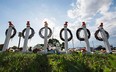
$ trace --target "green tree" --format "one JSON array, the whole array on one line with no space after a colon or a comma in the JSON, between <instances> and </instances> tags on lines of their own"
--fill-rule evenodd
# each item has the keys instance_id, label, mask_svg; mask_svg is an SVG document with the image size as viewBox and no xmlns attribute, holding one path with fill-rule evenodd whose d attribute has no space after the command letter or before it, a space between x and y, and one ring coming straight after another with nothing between
<instances>
[{"instance_id":1,"label":"green tree","mask_svg":"<svg viewBox=\"0 0 116 72\"><path fill-rule=\"evenodd\" d=\"M32 48L42 48L43 50L44 44L37 44Z\"/></svg>"},{"instance_id":2,"label":"green tree","mask_svg":"<svg viewBox=\"0 0 116 72\"><path fill-rule=\"evenodd\" d=\"M0 44L0 52L2 49L4 44Z\"/></svg>"},{"instance_id":3,"label":"green tree","mask_svg":"<svg viewBox=\"0 0 116 72\"><path fill-rule=\"evenodd\" d=\"M95 48L98 50L104 49L105 51L105 48L101 45L100 45Z\"/></svg>"},{"instance_id":4,"label":"green tree","mask_svg":"<svg viewBox=\"0 0 116 72\"><path fill-rule=\"evenodd\" d=\"M48 40L48 44L49 44L53 46L56 46L58 42L59 44L60 46L60 44L59 40L52 38L54 39L50 39Z\"/></svg>"},{"instance_id":5,"label":"green tree","mask_svg":"<svg viewBox=\"0 0 116 72\"><path fill-rule=\"evenodd\" d=\"M65 47L65 43L63 41L60 45L62 51Z\"/></svg>"},{"instance_id":6,"label":"green tree","mask_svg":"<svg viewBox=\"0 0 116 72\"><path fill-rule=\"evenodd\" d=\"M18 47L17 46L13 46L12 49L17 49Z\"/></svg>"}]
</instances>

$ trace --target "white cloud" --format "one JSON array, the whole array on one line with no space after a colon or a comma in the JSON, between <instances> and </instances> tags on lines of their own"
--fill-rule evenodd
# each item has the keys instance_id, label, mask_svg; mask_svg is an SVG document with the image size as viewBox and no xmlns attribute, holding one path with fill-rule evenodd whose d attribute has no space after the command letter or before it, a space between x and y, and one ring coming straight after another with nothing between
<instances>
[{"instance_id":1,"label":"white cloud","mask_svg":"<svg viewBox=\"0 0 116 72\"><path fill-rule=\"evenodd\" d=\"M107 12L104 14L105 15L100 18L96 20L96 25L97 25L101 24L98 22L103 22L104 24L104 29L108 31L111 36L115 36L116 34L116 28L115 30L116 26L116 15L115 17L116 13L116 12Z\"/></svg>"},{"instance_id":2,"label":"white cloud","mask_svg":"<svg viewBox=\"0 0 116 72\"><path fill-rule=\"evenodd\" d=\"M56 25L54 21L55 21L55 18L51 17L53 18L44 18L42 22L42 25L46 20L48 24L49 25L47 26L52 28Z\"/></svg>"},{"instance_id":3,"label":"white cloud","mask_svg":"<svg viewBox=\"0 0 116 72\"><path fill-rule=\"evenodd\" d=\"M56 24L56 19L52 17L50 18L44 18L42 22L43 24L46 20L48 24L49 25L47 26L51 28L53 33L51 38L55 38L59 40L61 42L62 42L59 36L60 30L60 29L64 27L62 26L61 26L58 24Z\"/></svg>"},{"instance_id":4,"label":"white cloud","mask_svg":"<svg viewBox=\"0 0 116 72\"><path fill-rule=\"evenodd\" d=\"M91 35L91 37L90 41L95 40L94 35L95 31L102 21L104 24L104 29L108 31L110 35L110 37L112 37L116 36L116 28L115 30L116 26L116 14L115 10L111 12L110 9L111 4L113 4L112 1L113 0L77 0L76 4L75 5L74 7L73 5L71 10L70 8L67 12L67 15L71 18L75 20L75 21L71 27L72 29L77 28L77 26L79 27L82 21L85 21L87 24L92 22L90 21L93 20L95 21L95 25L93 26L90 25L90 24L86 27L90 29L92 37ZM97 17L95 18L94 16L98 15L98 14L102 17L97 18Z\"/></svg>"},{"instance_id":5,"label":"white cloud","mask_svg":"<svg viewBox=\"0 0 116 72\"><path fill-rule=\"evenodd\" d=\"M77 0L75 7L72 8L74 9L72 9L67 12L69 17L74 18L78 18L76 19L80 18L81 20L85 20L86 21L91 20L92 15L93 16L98 12L99 12L103 13L108 11L109 7L110 6L112 1L110 0L88 0L90 1L86 0Z\"/></svg>"},{"instance_id":6,"label":"white cloud","mask_svg":"<svg viewBox=\"0 0 116 72\"><path fill-rule=\"evenodd\" d=\"M74 7L76 5L73 3L71 3L70 6Z\"/></svg>"},{"instance_id":7,"label":"white cloud","mask_svg":"<svg viewBox=\"0 0 116 72\"><path fill-rule=\"evenodd\" d=\"M67 12L69 17L72 18L76 18L77 16L76 12L74 11L76 10L68 10L68 12Z\"/></svg>"}]
</instances>

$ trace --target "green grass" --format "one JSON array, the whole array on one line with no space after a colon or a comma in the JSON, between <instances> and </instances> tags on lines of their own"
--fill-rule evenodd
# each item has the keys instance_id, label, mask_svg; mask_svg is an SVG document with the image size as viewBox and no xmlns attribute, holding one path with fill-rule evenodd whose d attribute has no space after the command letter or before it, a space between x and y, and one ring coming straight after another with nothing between
<instances>
[{"instance_id":1,"label":"green grass","mask_svg":"<svg viewBox=\"0 0 116 72\"><path fill-rule=\"evenodd\" d=\"M0 54L0 72L116 72L116 54L87 54L84 55L80 53L78 54L58 54L60 55L56 54L47 54L41 55L43 54L26 53L13 53L3 52L1 53Z\"/></svg>"}]
</instances>

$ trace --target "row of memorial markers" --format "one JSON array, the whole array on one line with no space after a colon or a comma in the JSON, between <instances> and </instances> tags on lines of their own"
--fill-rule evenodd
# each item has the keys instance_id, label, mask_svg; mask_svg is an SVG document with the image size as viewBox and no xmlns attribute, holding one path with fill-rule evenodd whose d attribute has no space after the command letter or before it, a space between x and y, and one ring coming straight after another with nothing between
<instances>
[{"instance_id":1,"label":"row of memorial markers","mask_svg":"<svg viewBox=\"0 0 116 72\"><path fill-rule=\"evenodd\" d=\"M82 22L82 27L78 29L77 28L76 34L77 38L81 41L85 41L86 45L86 48L87 52L91 52L90 47L89 40L87 39L89 39L91 35L89 29L86 28L86 26L85 22ZM107 53L111 53L112 52L108 41L109 36L108 32L103 29L103 23L101 23L99 27L98 28L98 29L95 33L95 38L100 41L103 41L105 46L106 50ZM30 24L28 20L27 22L27 26L22 32L22 36L24 39L23 49L22 52L27 52L28 39L32 38L33 37L35 33L34 29L30 27ZM60 39L64 41L65 45L65 52L68 53L68 41L69 41L71 40L73 36L70 30L70 29L67 28L67 23L69 22L65 22L64 26L65 27L61 29L60 32ZM44 27L42 27L39 31L39 33L40 37L44 39L44 52L47 53L47 39L51 37L52 33L52 32L51 28L48 27L48 23L47 22L43 22L45 23ZM10 20L9 23L9 27L6 31L6 33L5 31L6 36L4 44L2 51L6 51L8 48L9 43L10 39L14 37L15 36L17 31L16 30L14 26L11 22ZM82 38L80 37L80 33L83 29L84 38ZM42 30L45 29L44 35L42 35ZM67 31L68 33L69 31L70 37L67 36ZM98 36L99 32L101 33L101 37ZM63 38L62 34L64 30L64 38ZM12 33L13 30L13 35ZM30 33L31 31L31 35Z\"/></svg>"}]
</instances>

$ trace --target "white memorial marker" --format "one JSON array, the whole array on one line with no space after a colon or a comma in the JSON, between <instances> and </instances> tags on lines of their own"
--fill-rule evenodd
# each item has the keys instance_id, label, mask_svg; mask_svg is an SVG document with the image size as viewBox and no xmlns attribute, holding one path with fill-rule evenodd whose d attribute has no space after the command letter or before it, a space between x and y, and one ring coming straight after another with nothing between
<instances>
[{"instance_id":1,"label":"white memorial marker","mask_svg":"<svg viewBox=\"0 0 116 72\"><path fill-rule=\"evenodd\" d=\"M30 25L29 21L27 21L27 25L26 32L24 40L23 48L22 52L26 52L27 51L27 47L29 35L30 29Z\"/></svg>"},{"instance_id":2,"label":"white memorial marker","mask_svg":"<svg viewBox=\"0 0 116 72\"><path fill-rule=\"evenodd\" d=\"M82 22L82 27L78 29L77 28L76 34L77 38L81 41L85 41L86 46L86 50L87 52L91 52L90 48L89 39L91 35L89 29L86 28L86 26L85 22ZM83 35L84 33L84 37L82 39L80 36L80 32L83 30L84 31Z\"/></svg>"},{"instance_id":3,"label":"white memorial marker","mask_svg":"<svg viewBox=\"0 0 116 72\"><path fill-rule=\"evenodd\" d=\"M45 28L44 37L45 35L44 42L44 48L46 54L47 52L48 43L47 40L48 30L47 26L48 28L48 25L46 21L45 24Z\"/></svg>"},{"instance_id":4,"label":"white memorial marker","mask_svg":"<svg viewBox=\"0 0 116 72\"><path fill-rule=\"evenodd\" d=\"M89 43L87 31L85 22L84 21L82 26L84 31L84 39L86 44L86 48L87 52L91 52L90 48L90 44Z\"/></svg>"},{"instance_id":5,"label":"white memorial marker","mask_svg":"<svg viewBox=\"0 0 116 72\"><path fill-rule=\"evenodd\" d=\"M67 54L68 52L68 41L67 28L67 24L68 23L64 24L64 31L65 43L65 50Z\"/></svg>"},{"instance_id":6,"label":"white memorial marker","mask_svg":"<svg viewBox=\"0 0 116 72\"><path fill-rule=\"evenodd\" d=\"M45 23L44 27L41 28L39 32L40 37L44 39L44 52L47 53L48 51L47 50L48 44L47 39L51 37L52 33L52 31L48 26L48 24L45 20L44 24ZM41 32L42 32L43 29L45 29L44 36L43 36ZM48 35L48 29L50 33Z\"/></svg>"},{"instance_id":7,"label":"white memorial marker","mask_svg":"<svg viewBox=\"0 0 116 72\"><path fill-rule=\"evenodd\" d=\"M103 39L103 40L107 53L111 53L112 52L111 49L110 45L108 41L107 36L104 29L103 28L103 23L101 23L101 25L99 27L100 32Z\"/></svg>"},{"instance_id":8,"label":"white memorial marker","mask_svg":"<svg viewBox=\"0 0 116 72\"><path fill-rule=\"evenodd\" d=\"M67 23L69 22L65 22L64 26L65 27L61 29L60 33L60 37L63 42L64 40L65 46L65 52L68 53L68 41L70 41L73 37L72 33L67 27ZM62 37L62 33L64 30L64 38ZM68 36L67 31L68 33L69 31L70 37L68 39Z\"/></svg>"},{"instance_id":9,"label":"white memorial marker","mask_svg":"<svg viewBox=\"0 0 116 72\"><path fill-rule=\"evenodd\" d=\"M8 48L9 42L11 37L12 38L15 36L16 32L16 30L11 22L9 20L9 27L6 31L6 37L2 51L6 51ZM14 31L13 35L11 35L12 31L13 29Z\"/></svg>"}]
</instances>

